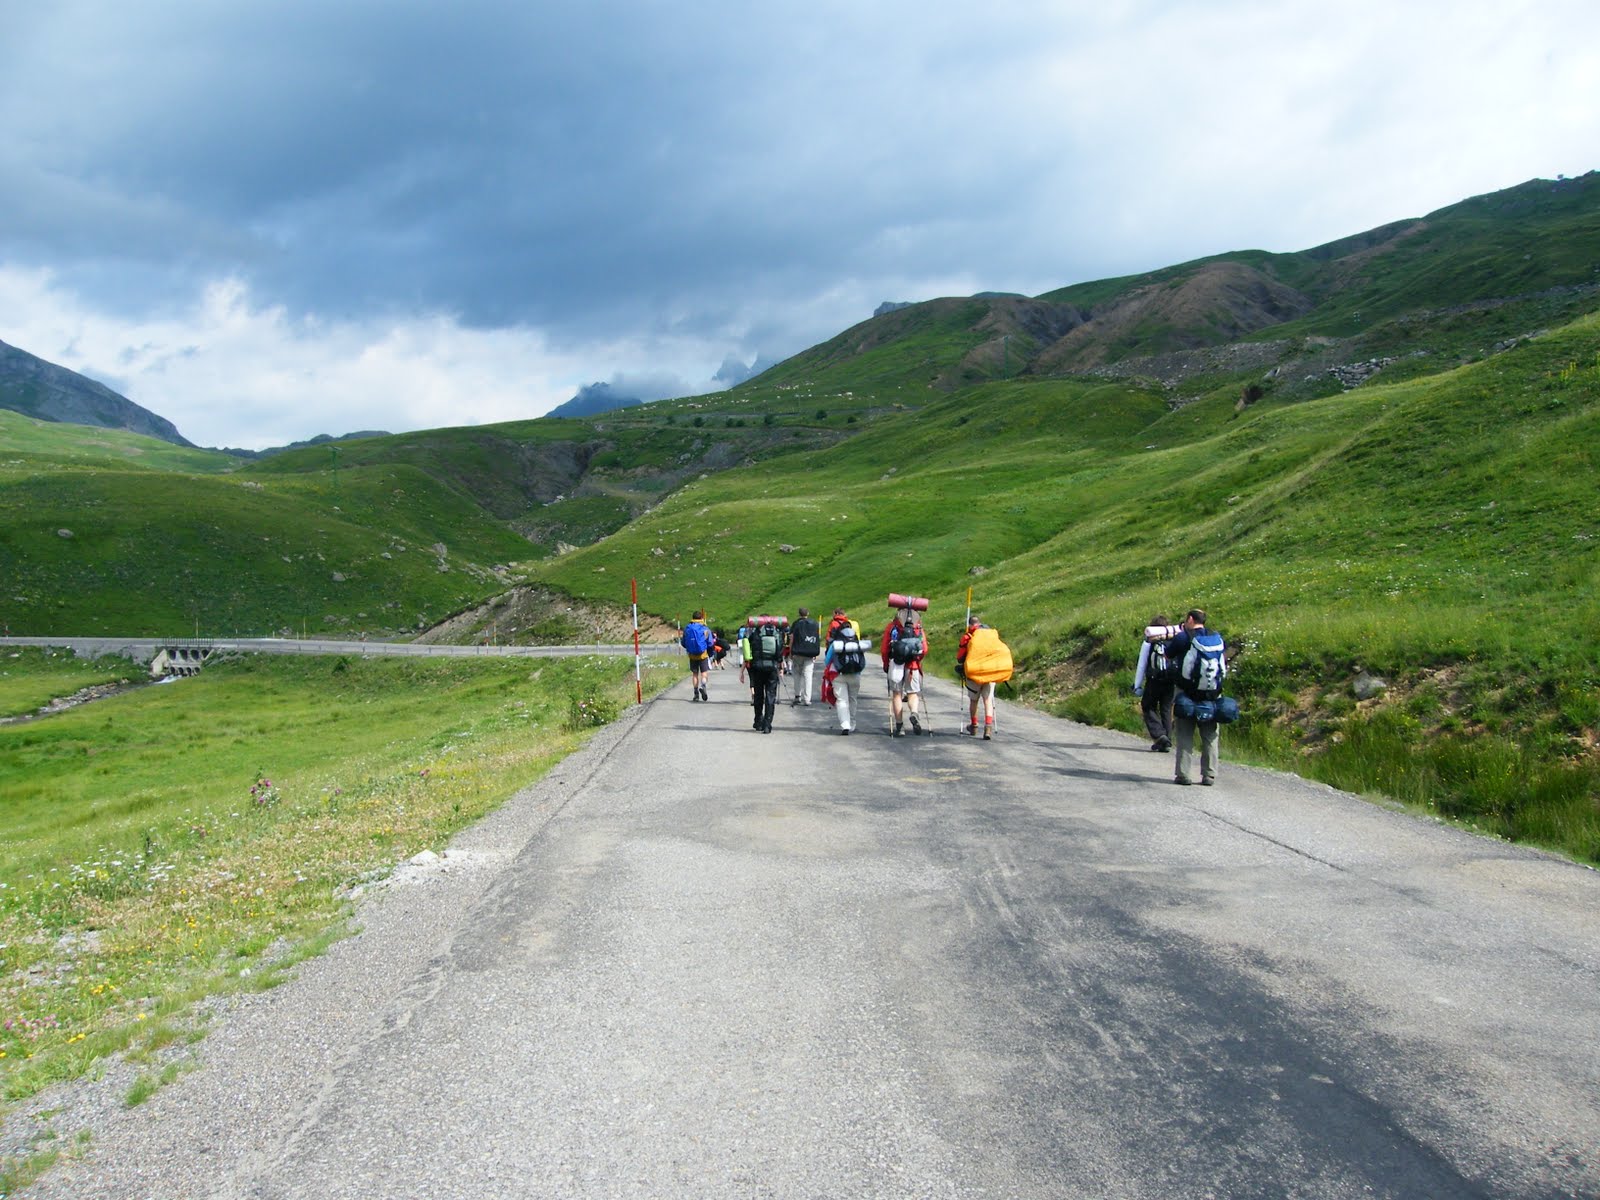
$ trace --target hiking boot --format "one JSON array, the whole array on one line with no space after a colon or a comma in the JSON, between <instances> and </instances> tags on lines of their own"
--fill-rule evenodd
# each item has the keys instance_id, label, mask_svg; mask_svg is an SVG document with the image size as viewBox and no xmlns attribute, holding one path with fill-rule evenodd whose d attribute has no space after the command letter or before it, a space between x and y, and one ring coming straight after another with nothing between
<instances>
[{"instance_id":1,"label":"hiking boot","mask_svg":"<svg viewBox=\"0 0 1600 1200\"><path fill-rule=\"evenodd\" d=\"M1184 786L1191 786L1192 781L1187 778L1181 777L1175 777L1173 783Z\"/></svg>"},{"instance_id":2,"label":"hiking boot","mask_svg":"<svg viewBox=\"0 0 1600 1200\"><path fill-rule=\"evenodd\" d=\"M849 735L851 731L849 728L844 728L840 730L841 735Z\"/></svg>"},{"instance_id":3,"label":"hiking boot","mask_svg":"<svg viewBox=\"0 0 1600 1200\"><path fill-rule=\"evenodd\" d=\"M1214 786L1214 778L1204 778L1200 781L1202 786Z\"/></svg>"},{"instance_id":4,"label":"hiking boot","mask_svg":"<svg viewBox=\"0 0 1600 1200\"><path fill-rule=\"evenodd\" d=\"M913 713L909 717L912 728L913 735L920 736L922 733L922 727L918 715Z\"/></svg>"},{"instance_id":5,"label":"hiking boot","mask_svg":"<svg viewBox=\"0 0 1600 1200\"><path fill-rule=\"evenodd\" d=\"M703 701L709 701L708 691L703 686L700 690L700 699Z\"/></svg>"},{"instance_id":6,"label":"hiking boot","mask_svg":"<svg viewBox=\"0 0 1600 1200\"><path fill-rule=\"evenodd\" d=\"M978 728L976 722L969 722L964 728L964 732L969 735L976 736Z\"/></svg>"},{"instance_id":7,"label":"hiking boot","mask_svg":"<svg viewBox=\"0 0 1600 1200\"><path fill-rule=\"evenodd\" d=\"M982 740L992 740L993 734L993 726L986 726L982 735Z\"/></svg>"},{"instance_id":8,"label":"hiking boot","mask_svg":"<svg viewBox=\"0 0 1600 1200\"><path fill-rule=\"evenodd\" d=\"M901 723L896 723L893 728L892 737L901 737L903 734L903 727Z\"/></svg>"}]
</instances>

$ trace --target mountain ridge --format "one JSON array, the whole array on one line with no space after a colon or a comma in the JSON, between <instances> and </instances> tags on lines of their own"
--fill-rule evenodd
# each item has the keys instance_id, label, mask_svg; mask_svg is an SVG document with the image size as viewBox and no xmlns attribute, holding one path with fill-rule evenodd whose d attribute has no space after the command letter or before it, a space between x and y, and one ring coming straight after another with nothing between
<instances>
[{"instance_id":1,"label":"mountain ridge","mask_svg":"<svg viewBox=\"0 0 1600 1200\"><path fill-rule=\"evenodd\" d=\"M40 420L122 430L154 437L185 448L195 445L183 437L173 423L90 378L0 341L0 406Z\"/></svg>"}]
</instances>

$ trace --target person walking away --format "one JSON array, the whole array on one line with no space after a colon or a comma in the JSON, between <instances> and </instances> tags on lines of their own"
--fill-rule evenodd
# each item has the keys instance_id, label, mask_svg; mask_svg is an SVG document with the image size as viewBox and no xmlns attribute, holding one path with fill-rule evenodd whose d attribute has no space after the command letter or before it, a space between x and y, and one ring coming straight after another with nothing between
<instances>
[{"instance_id":1,"label":"person walking away","mask_svg":"<svg viewBox=\"0 0 1600 1200\"><path fill-rule=\"evenodd\" d=\"M898 610L896 616L884 629L880 649L883 670L887 674L893 737L903 736L903 718L909 716L914 736L922 733L919 715L920 694L922 689L921 662L927 651L927 637L912 608L906 607Z\"/></svg>"},{"instance_id":2,"label":"person walking away","mask_svg":"<svg viewBox=\"0 0 1600 1200\"><path fill-rule=\"evenodd\" d=\"M977 615L971 615L957 648L957 670L963 681L969 701L969 720L965 731L970 735L977 735L980 706L983 714L983 740L992 740L995 730L995 693L998 683L1010 678L1012 671L1012 659L1009 649L1001 639L997 631L982 623Z\"/></svg>"},{"instance_id":3,"label":"person walking away","mask_svg":"<svg viewBox=\"0 0 1600 1200\"><path fill-rule=\"evenodd\" d=\"M821 634L817 622L809 617L809 609L803 606L798 609L798 617L790 628L788 646L791 662L792 704L810 705L813 677L816 660L821 650Z\"/></svg>"},{"instance_id":4,"label":"person walking away","mask_svg":"<svg viewBox=\"0 0 1600 1200\"><path fill-rule=\"evenodd\" d=\"M753 618L747 625L748 633L744 643L746 665L752 689L752 703L754 711L753 729L771 734L779 673L782 661L784 642L783 629L775 618Z\"/></svg>"},{"instance_id":5,"label":"person walking away","mask_svg":"<svg viewBox=\"0 0 1600 1200\"><path fill-rule=\"evenodd\" d=\"M867 659L868 645L841 612L836 612L836 618L824 658L824 680L831 684L841 734L847 735L856 729L856 716L859 712L861 683Z\"/></svg>"},{"instance_id":6,"label":"person walking away","mask_svg":"<svg viewBox=\"0 0 1600 1200\"><path fill-rule=\"evenodd\" d=\"M1134 679L1133 694L1141 699L1141 713L1148 733L1152 740L1151 751L1164 753L1172 749L1173 706L1177 687L1177 678L1181 660L1173 655L1172 638L1155 641L1145 641L1142 645ZM1163 613L1151 617L1149 627L1166 626L1169 620Z\"/></svg>"},{"instance_id":7,"label":"person walking away","mask_svg":"<svg viewBox=\"0 0 1600 1200\"><path fill-rule=\"evenodd\" d=\"M1197 736L1199 741L1200 783L1206 787L1214 784L1220 749L1219 724L1215 718L1215 702L1221 697L1226 671L1226 645L1221 633L1207 629L1204 609L1190 609L1180 627L1151 628L1146 635L1148 641L1171 639L1173 654L1179 657L1178 694L1174 704L1173 733L1176 751L1174 782L1181 785L1189 785L1194 781L1191 768ZM1198 705L1200 712L1211 712L1212 719L1200 719L1196 714Z\"/></svg>"},{"instance_id":8,"label":"person walking away","mask_svg":"<svg viewBox=\"0 0 1600 1200\"><path fill-rule=\"evenodd\" d=\"M691 679L693 701L708 701L707 686L711 653L715 639L706 624L704 610L696 610L690 623L685 626L680 642L687 654Z\"/></svg>"},{"instance_id":9,"label":"person walking away","mask_svg":"<svg viewBox=\"0 0 1600 1200\"><path fill-rule=\"evenodd\" d=\"M847 626L859 637L860 633L859 623L848 617L843 608L835 608L833 615L824 638L824 643L831 643L838 635L841 628Z\"/></svg>"}]
</instances>

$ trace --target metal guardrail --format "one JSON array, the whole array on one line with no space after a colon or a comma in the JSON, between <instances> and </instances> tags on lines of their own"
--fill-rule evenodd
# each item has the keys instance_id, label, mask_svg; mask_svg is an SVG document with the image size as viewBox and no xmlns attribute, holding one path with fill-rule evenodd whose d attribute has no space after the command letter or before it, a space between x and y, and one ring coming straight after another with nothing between
<instances>
[{"instance_id":1,"label":"metal guardrail","mask_svg":"<svg viewBox=\"0 0 1600 1200\"><path fill-rule=\"evenodd\" d=\"M321 655L360 655L422 657L574 657L596 655L631 657L635 652L632 644L593 644L570 646L473 645L440 645L372 640L358 641L264 638L197 638L179 639L147 637L54 637L0 636L0 645L70 649L81 656L119 655L137 659L149 659L163 648L223 652ZM682 653L676 643L640 644L639 654L655 656Z\"/></svg>"}]
</instances>

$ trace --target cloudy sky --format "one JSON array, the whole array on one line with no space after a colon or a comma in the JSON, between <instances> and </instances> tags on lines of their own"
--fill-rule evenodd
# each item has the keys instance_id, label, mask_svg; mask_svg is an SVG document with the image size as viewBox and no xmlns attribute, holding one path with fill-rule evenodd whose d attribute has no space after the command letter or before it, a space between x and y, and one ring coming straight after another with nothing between
<instances>
[{"instance_id":1,"label":"cloudy sky","mask_svg":"<svg viewBox=\"0 0 1600 1200\"><path fill-rule=\"evenodd\" d=\"M661 3L654 0L0 0L0 340L108 383L203 445L258 447L361 429L404 430L535 417L600 380L650 398L712 390L725 367L784 358L865 319L880 302L999 290L1032 293L1235 249L1297 250L1527 180L1600 168L1600 7L1591 0L839 0Z\"/></svg>"}]
</instances>

